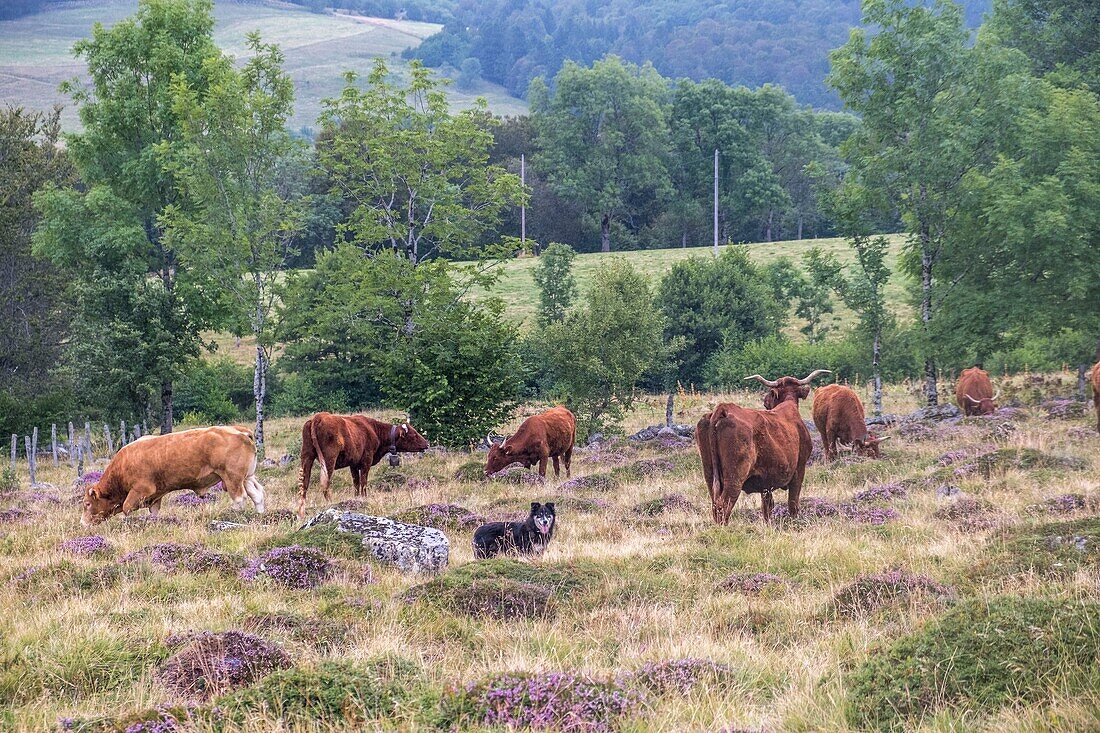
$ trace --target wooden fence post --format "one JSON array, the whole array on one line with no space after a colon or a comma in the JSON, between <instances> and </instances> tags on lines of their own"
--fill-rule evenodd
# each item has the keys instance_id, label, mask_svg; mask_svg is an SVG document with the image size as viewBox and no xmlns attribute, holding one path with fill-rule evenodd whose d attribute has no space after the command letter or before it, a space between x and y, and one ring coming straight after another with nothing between
<instances>
[{"instance_id":1,"label":"wooden fence post","mask_svg":"<svg viewBox=\"0 0 1100 733\"><path fill-rule=\"evenodd\" d=\"M57 435L57 427L54 422L51 426L51 449L53 466L56 468L59 464L58 456Z\"/></svg>"},{"instance_id":2,"label":"wooden fence post","mask_svg":"<svg viewBox=\"0 0 1100 733\"><path fill-rule=\"evenodd\" d=\"M673 423L674 399L675 395L671 392L668 396L666 406L666 427L671 427Z\"/></svg>"},{"instance_id":3,"label":"wooden fence post","mask_svg":"<svg viewBox=\"0 0 1100 733\"><path fill-rule=\"evenodd\" d=\"M31 446L32 452L37 458L38 450L38 428L34 427L32 431L32 442Z\"/></svg>"},{"instance_id":4,"label":"wooden fence post","mask_svg":"<svg viewBox=\"0 0 1100 733\"><path fill-rule=\"evenodd\" d=\"M134 441L142 437L142 430L141 423L135 423L133 429L134 437Z\"/></svg>"},{"instance_id":5,"label":"wooden fence post","mask_svg":"<svg viewBox=\"0 0 1100 733\"><path fill-rule=\"evenodd\" d=\"M78 443L76 448L77 458L77 477L82 478L84 474L84 455L85 455L83 443Z\"/></svg>"},{"instance_id":6,"label":"wooden fence post","mask_svg":"<svg viewBox=\"0 0 1100 733\"><path fill-rule=\"evenodd\" d=\"M12 434L11 449L11 467L13 471L16 469L17 459L17 453L18 437L16 434Z\"/></svg>"},{"instance_id":7,"label":"wooden fence post","mask_svg":"<svg viewBox=\"0 0 1100 733\"><path fill-rule=\"evenodd\" d=\"M107 445L107 453L108 457L113 456L114 452L114 444L110 430L109 426L105 423L103 427L104 434Z\"/></svg>"},{"instance_id":8,"label":"wooden fence post","mask_svg":"<svg viewBox=\"0 0 1100 733\"><path fill-rule=\"evenodd\" d=\"M84 438L87 456L90 461L94 456L92 449L91 438L91 432L90 421L86 421L85 424Z\"/></svg>"},{"instance_id":9,"label":"wooden fence post","mask_svg":"<svg viewBox=\"0 0 1100 733\"><path fill-rule=\"evenodd\" d=\"M30 477L32 487L37 483L35 455L32 448L31 436L24 436L25 446L28 462Z\"/></svg>"},{"instance_id":10,"label":"wooden fence post","mask_svg":"<svg viewBox=\"0 0 1100 733\"><path fill-rule=\"evenodd\" d=\"M70 466L75 468L76 456L75 433L73 424L70 420L68 424L68 444L67 444L69 455Z\"/></svg>"},{"instance_id":11,"label":"wooden fence post","mask_svg":"<svg viewBox=\"0 0 1100 733\"><path fill-rule=\"evenodd\" d=\"M1086 397L1086 373L1087 365L1083 364L1078 365L1077 384L1077 396L1078 400L1084 401Z\"/></svg>"},{"instance_id":12,"label":"wooden fence post","mask_svg":"<svg viewBox=\"0 0 1100 733\"><path fill-rule=\"evenodd\" d=\"M126 423L123 419L120 423L120 439L119 448L120 448L126 445L128 441L127 436Z\"/></svg>"}]
</instances>

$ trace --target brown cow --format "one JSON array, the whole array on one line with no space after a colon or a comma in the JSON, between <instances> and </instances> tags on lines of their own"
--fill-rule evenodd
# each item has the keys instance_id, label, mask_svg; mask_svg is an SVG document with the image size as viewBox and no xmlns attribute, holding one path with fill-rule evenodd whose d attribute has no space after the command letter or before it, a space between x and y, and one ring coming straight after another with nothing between
<instances>
[{"instance_id":1,"label":"brown cow","mask_svg":"<svg viewBox=\"0 0 1100 733\"><path fill-rule=\"evenodd\" d=\"M813 403L813 420L822 439L826 459L831 461L836 458L838 444L850 446L857 455L874 458L880 458L879 444L889 437L879 438L870 433L866 428L864 407L856 392L847 386L830 384L816 390Z\"/></svg>"},{"instance_id":2,"label":"brown cow","mask_svg":"<svg viewBox=\"0 0 1100 733\"><path fill-rule=\"evenodd\" d=\"M347 467L351 469L355 495L363 495L370 468L375 465L388 453L425 451L430 445L409 423L395 424L360 415L337 415L321 411L305 422L302 428L302 444L300 462L298 516L304 518L306 497L311 480L312 465L316 461L320 462L322 491L326 501L331 500L330 487L331 477L335 470Z\"/></svg>"},{"instance_id":3,"label":"brown cow","mask_svg":"<svg viewBox=\"0 0 1100 733\"><path fill-rule=\"evenodd\" d=\"M995 395L988 373L979 367L975 366L964 370L960 375L956 384L956 401L965 416L994 414L996 408L995 401L999 395L999 390Z\"/></svg>"},{"instance_id":4,"label":"brown cow","mask_svg":"<svg viewBox=\"0 0 1100 733\"><path fill-rule=\"evenodd\" d=\"M163 496L173 491L190 490L201 496L214 484L222 482L237 508L241 508L246 494L252 501L258 513L264 511L265 493L255 476L257 463L255 442L251 430L230 425L186 430L158 436L145 436L119 449L97 484L85 491L82 525L87 526L101 522L120 512L126 515L141 507L149 507L152 515L156 516Z\"/></svg>"},{"instance_id":5,"label":"brown cow","mask_svg":"<svg viewBox=\"0 0 1100 733\"><path fill-rule=\"evenodd\" d=\"M769 522L774 504L772 490L787 489L789 516L797 517L800 505L799 499L807 461L812 450L812 440L798 409L798 400L808 397L811 379L830 371L818 369L802 379L783 377L772 382L757 374L745 379L756 379L770 388L763 403L773 406L763 410L744 408L732 403L719 404L714 411L699 421L696 436L704 473L712 501L712 515L715 523L728 524L731 513L741 492L762 494L762 509L765 522Z\"/></svg>"},{"instance_id":6,"label":"brown cow","mask_svg":"<svg viewBox=\"0 0 1100 733\"><path fill-rule=\"evenodd\" d=\"M517 462L528 468L538 462L540 475L545 478L548 460L552 459L556 478L560 475L559 456L564 463L567 479L571 470L571 457L576 435L576 421L574 415L565 407L559 406L525 419L516 432L499 444L492 445L488 453L485 474L489 475Z\"/></svg>"},{"instance_id":7,"label":"brown cow","mask_svg":"<svg viewBox=\"0 0 1100 733\"><path fill-rule=\"evenodd\" d=\"M1092 368L1091 375L1091 381L1093 392L1093 397L1094 405L1097 415L1097 430L1100 434L1100 361Z\"/></svg>"}]
</instances>

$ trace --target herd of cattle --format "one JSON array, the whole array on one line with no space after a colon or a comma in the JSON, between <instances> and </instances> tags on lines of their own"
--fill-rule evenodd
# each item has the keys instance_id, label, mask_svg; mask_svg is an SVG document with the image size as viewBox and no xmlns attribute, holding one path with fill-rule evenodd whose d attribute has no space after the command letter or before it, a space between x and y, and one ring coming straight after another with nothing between
<instances>
[{"instance_id":1,"label":"herd of cattle","mask_svg":"<svg viewBox=\"0 0 1100 733\"><path fill-rule=\"evenodd\" d=\"M797 405L809 396L811 380L830 371L818 369L801 379L785 376L773 381L756 374L746 378L767 386L761 410L723 402L697 422L696 439L715 523L727 524L740 493L761 493L764 521L772 516L774 489L786 490L790 517L798 516L801 489L812 448L811 436ZM201 496L221 481L237 509L243 506L246 495L261 514L265 507L265 492L256 477L257 460L254 436L247 427L214 426L155 436L144 436L120 449L98 482L85 490L82 524L86 526L145 507L155 516L166 493L190 490ZM298 516L303 517L314 463L319 463L322 492L328 502L332 472L349 467L356 495L363 494L370 469L389 454L395 466L400 453L427 450L429 442L408 423L394 424L359 415L344 416L321 412L304 423L300 458ZM537 464L542 477L552 459L556 477L562 462L569 477L576 434L576 419L567 408L557 407L526 419L512 436L490 447L485 470L487 476L517 462L527 468ZM867 432L863 404L851 388L834 383L816 390L812 419L822 439L826 460L834 460L841 445L861 455L878 458L882 439ZM997 396L987 373L976 366L961 373L956 386L956 399L965 416L993 414ZM1099 433L1100 429L1100 362L1090 372Z\"/></svg>"}]
</instances>

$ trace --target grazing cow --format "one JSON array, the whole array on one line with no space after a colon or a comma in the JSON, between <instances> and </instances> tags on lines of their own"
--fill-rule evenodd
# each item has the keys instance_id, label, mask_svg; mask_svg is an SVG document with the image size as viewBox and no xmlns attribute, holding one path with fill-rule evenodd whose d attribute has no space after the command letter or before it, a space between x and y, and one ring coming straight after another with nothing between
<instances>
[{"instance_id":1,"label":"grazing cow","mask_svg":"<svg viewBox=\"0 0 1100 733\"><path fill-rule=\"evenodd\" d=\"M255 476L257 463L255 442L251 430L230 425L186 430L158 436L145 436L119 449L96 485L87 487L81 524L87 526L101 522L120 512L126 515L141 507L148 507L153 517L157 515L162 497L172 491L191 490L202 497L213 484L222 482L237 508L241 508L246 494L252 501L258 513L264 511L265 493Z\"/></svg>"},{"instance_id":2,"label":"grazing cow","mask_svg":"<svg viewBox=\"0 0 1100 733\"><path fill-rule=\"evenodd\" d=\"M378 463L388 453L397 456L398 452L421 452L429 447L428 442L409 423L395 424L360 415L337 415L321 411L305 422L302 428L302 442L299 478L299 517L304 519L306 496L310 485L312 468L315 461L319 462L321 473L320 481L325 501L331 500L330 485L333 472L344 467L350 468L356 496L363 495L370 468Z\"/></svg>"},{"instance_id":3,"label":"grazing cow","mask_svg":"<svg viewBox=\"0 0 1100 733\"><path fill-rule=\"evenodd\" d=\"M830 461L836 458L838 444L851 446L855 453L862 456L874 458L880 458L879 444L889 437L879 438L870 433L866 428L864 407L856 392L849 387L836 384L830 384L815 390L813 405L813 420L822 439L826 459Z\"/></svg>"},{"instance_id":4,"label":"grazing cow","mask_svg":"<svg viewBox=\"0 0 1100 733\"><path fill-rule=\"evenodd\" d=\"M996 408L995 401L999 395L999 390L995 395L988 373L979 367L975 366L964 370L960 375L956 384L956 401L965 416L994 414Z\"/></svg>"},{"instance_id":5,"label":"grazing cow","mask_svg":"<svg viewBox=\"0 0 1100 733\"><path fill-rule=\"evenodd\" d=\"M830 370L817 369L802 379L784 377L773 381L756 374L745 379L756 379L770 388L763 402L771 406L764 410L744 408L732 403L722 403L698 422L696 436L704 473L712 501L712 515L715 523L728 524L731 513L741 492L762 494L762 509L765 522L769 522L774 504L772 490L787 489L789 516L798 517L800 503L799 499L807 461L812 450L812 440L798 410L798 400L808 397L810 380Z\"/></svg>"},{"instance_id":6,"label":"grazing cow","mask_svg":"<svg viewBox=\"0 0 1100 733\"><path fill-rule=\"evenodd\" d=\"M491 445L484 474L489 475L517 462L528 468L537 462L539 466L539 474L545 478L548 460L552 459L556 478L560 475L559 456L564 463L567 479L571 470L571 457L576 435L576 421L574 415L565 407L559 406L525 419L514 434L498 444Z\"/></svg>"},{"instance_id":7,"label":"grazing cow","mask_svg":"<svg viewBox=\"0 0 1100 733\"><path fill-rule=\"evenodd\" d=\"M1092 368L1091 375L1091 381L1093 392L1093 397L1094 405L1097 415L1097 430L1100 434L1100 361Z\"/></svg>"}]
</instances>

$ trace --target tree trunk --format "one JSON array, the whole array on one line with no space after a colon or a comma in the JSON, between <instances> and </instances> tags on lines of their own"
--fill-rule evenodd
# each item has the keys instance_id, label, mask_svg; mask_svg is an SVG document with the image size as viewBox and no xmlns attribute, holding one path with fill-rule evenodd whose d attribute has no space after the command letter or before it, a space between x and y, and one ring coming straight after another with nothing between
<instances>
[{"instance_id":1,"label":"tree trunk","mask_svg":"<svg viewBox=\"0 0 1100 733\"><path fill-rule=\"evenodd\" d=\"M882 381L880 371L881 337L881 332L876 329L873 342L873 355L872 360L874 393L873 394L873 410L875 416L882 416Z\"/></svg>"},{"instance_id":2,"label":"tree trunk","mask_svg":"<svg viewBox=\"0 0 1100 733\"><path fill-rule=\"evenodd\" d=\"M605 253L610 252L610 224L611 226L610 214L604 214L601 223L601 251Z\"/></svg>"},{"instance_id":3,"label":"tree trunk","mask_svg":"<svg viewBox=\"0 0 1100 733\"><path fill-rule=\"evenodd\" d=\"M263 309L262 284L259 277L255 277L257 291L260 295L256 303L255 317L253 323L253 333L256 340L256 356L254 372L254 395L256 410L256 418L255 437L258 457L263 458L265 440L264 435L264 406L266 398L266 375L267 367L262 336L264 328L265 316Z\"/></svg>"},{"instance_id":4,"label":"tree trunk","mask_svg":"<svg viewBox=\"0 0 1100 733\"><path fill-rule=\"evenodd\" d=\"M162 382L161 395L162 414L161 425L161 434L167 434L172 432L174 427L173 408L173 383L170 379Z\"/></svg>"},{"instance_id":5,"label":"tree trunk","mask_svg":"<svg viewBox=\"0 0 1100 733\"><path fill-rule=\"evenodd\" d=\"M682 233L681 240L681 247L686 249L687 245L687 233L685 229Z\"/></svg>"},{"instance_id":6,"label":"tree trunk","mask_svg":"<svg viewBox=\"0 0 1100 733\"><path fill-rule=\"evenodd\" d=\"M802 212L799 212L798 219L797 238L800 242L803 238L803 216Z\"/></svg>"},{"instance_id":7,"label":"tree trunk","mask_svg":"<svg viewBox=\"0 0 1100 733\"><path fill-rule=\"evenodd\" d=\"M766 232L765 241L770 242L772 241L772 233L773 217L774 213L773 210L769 209L767 220Z\"/></svg>"},{"instance_id":8,"label":"tree trunk","mask_svg":"<svg viewBox=\"0 0 1100 733\"><path fill-rule=\"evenodd\" d=\"M921 250L921 316L924 340L924 347L927 351L924 366L926 402L928 406L938 405L938 394L936 364L934 358L930 353L931 343L930 327L933 315L932 310L932 285L933 263L931 237L926 224L922 223L919 235Z\"/></svg>"}]
</instances>

